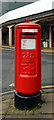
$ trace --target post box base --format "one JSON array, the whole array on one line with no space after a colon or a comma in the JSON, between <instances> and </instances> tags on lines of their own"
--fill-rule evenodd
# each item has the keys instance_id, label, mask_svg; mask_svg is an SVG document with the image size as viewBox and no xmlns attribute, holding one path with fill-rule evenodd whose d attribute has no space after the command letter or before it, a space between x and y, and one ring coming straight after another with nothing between
<instances>
[{"instance_id":1,"label":"post box base","mask_svg":"<svg viewBox=\"0 0 54 120\"><path fill-rule=\"evenodd\" d=\"M37 93L33 95L25 95L21 94L16 91L15 94L15 107L21 110L27 110L31 109L37 105L37 104L41 102L41 92L40 91Z\"/></svg>"}]
</instances>

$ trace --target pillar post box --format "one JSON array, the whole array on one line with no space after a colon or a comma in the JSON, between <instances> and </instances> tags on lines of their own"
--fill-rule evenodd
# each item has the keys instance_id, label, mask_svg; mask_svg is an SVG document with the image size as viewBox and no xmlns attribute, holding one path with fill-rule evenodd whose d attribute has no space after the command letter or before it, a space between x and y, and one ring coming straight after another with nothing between
<instances>
[{"instance_id":1,"label":"pillar post box","mask_svg":"<svg viewBox=\"0 0 54 120\"><path fill-rule=\"evenodd\" d=\"M28 23L21 23L15 26L15 91L16 89L15 96L15 104L16 108L23 109L30 109L34 106L38 104L41 100L41 91L40 93L41 85L41 29L40 25L32 23L26 22Z\"/></svg>"}]
</instances>

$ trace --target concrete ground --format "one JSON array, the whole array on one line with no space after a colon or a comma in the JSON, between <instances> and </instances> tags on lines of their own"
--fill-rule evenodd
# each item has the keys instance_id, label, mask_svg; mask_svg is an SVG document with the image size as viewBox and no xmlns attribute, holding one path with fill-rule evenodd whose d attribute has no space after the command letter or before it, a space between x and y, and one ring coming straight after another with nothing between
<instances>
[{"instance_id":1,"label":"concrete ground","mask_svg":"<svg viewBox=\"0 0 54 120\"><path fill-rule=\"evenodd\" d=\"M5 120L6 117L7 119L8 120L8 118L50 118L48 119L50 120L51 117L52 119L53 120L54 120L53 117L54 119L54 112L53 108L54 104L54 89L43 89L41 90L42 96L42 104L38 104L38 106L36 106L31 110L20 110L15 108L14 103L14 93L10 94L3 95L2 98L2 112L1 114L1 109L0 112L0 116L2 114L2 115L3 120Z\"/></svg>"}]
</instances>

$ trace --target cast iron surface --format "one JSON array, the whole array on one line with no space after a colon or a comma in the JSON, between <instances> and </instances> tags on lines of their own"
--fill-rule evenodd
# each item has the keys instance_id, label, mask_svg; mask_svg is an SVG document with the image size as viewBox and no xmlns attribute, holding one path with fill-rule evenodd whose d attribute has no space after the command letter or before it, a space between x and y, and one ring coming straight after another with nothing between
<instances>
[{"instance_id":1,"label":"cast iron surface","mask_svg":"<svg viewBox=\"0 0 54 120\"><path fill-rule=\"evenodd\" d=\"M31 109L37 105L37 104L41 102L41 92L40 91L37 93L33 95L23 95L19 93L16 91L15 94L15 107L22 110L27 110Z\"/></svg>"}]
</instances>

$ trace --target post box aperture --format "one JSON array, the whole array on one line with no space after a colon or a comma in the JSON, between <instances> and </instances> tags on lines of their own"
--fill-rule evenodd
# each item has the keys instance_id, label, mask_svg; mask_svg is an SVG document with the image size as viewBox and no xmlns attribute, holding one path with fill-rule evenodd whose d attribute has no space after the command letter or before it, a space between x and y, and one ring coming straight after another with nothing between
<instances>
[{"instance_id":1,"label":"post box aperture","mask_svg":"<svg viewBox=\"0 0 54 120\"><path fill-rule=\"evenodd\" d=\"M41 29L40 25L31 23L21 23L23 24L16 25L15 28L15 91L16 89L17 93L16 95L15 93L15 98L17 98L18 100L19 96L17 94L24 95L24 97L27 95L29 99L30 94L31 95L32 95L36 94L40 96L40 92L39 92L41 88ZM18 102L15 102L15 106L16 104ZM16 97L17 95L18 97ZM21 97L20 98L21 100Z\"/></svg>"}]
</instances>

